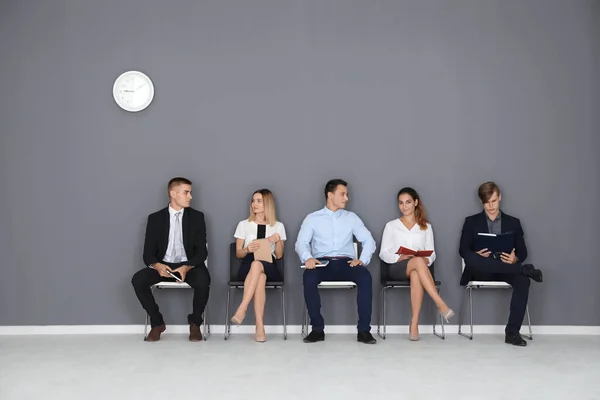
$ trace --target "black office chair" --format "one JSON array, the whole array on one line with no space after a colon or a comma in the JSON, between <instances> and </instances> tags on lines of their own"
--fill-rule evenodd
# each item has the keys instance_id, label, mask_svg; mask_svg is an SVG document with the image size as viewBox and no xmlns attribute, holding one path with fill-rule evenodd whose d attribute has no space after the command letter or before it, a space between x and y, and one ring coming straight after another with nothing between
<instances>
[{"instance_id":1,"label":"black office chair","mask_svg":"<svg viewBox=\"0 0 600 400\"><path fill-rule=\"evenodd\" d=\"M472 340L474 335L473 324L473 290L494 289L512 289L511 285L505 282L499 281L469 281L465 287L462 298L459 316L458 334ZM465 308L464 305L467 292L469 299L470 321L470 332L469 334L462 332L462 328L464 319L464 312ZM521 335L533 341L531 322L528 305L526 307L526 315L528 323L529 335ZM465 266L464 258L462 261L462 271L464 272Z\"/></svg>"},{"instance_id":2,"label":"black office chair","mask_svg":"<svg viewBox=\"0 0 600 400\"><path fill-rule=\"evenodd\" d=\"M381 280L382 288L380 298L380 305L378 315L378 326L377 333L382 339L386 339L386 328L387 290L390 289L410 289L410 279L400 280L396 281L391 279L389 276L389 272L390 264L389 264L381 260ZM442 334L436 332L435 318L433 325L433 334L441 339L445 339L444 318L438 313L440 318ZM434 278L435 285L439 293L441 285L441 282L435 280L434 269L434 262L430 267L431 274ZM383 333L381 328L383 325Z\"/></svg>"},{"instance_id":3,"label":"black office chair","mask_svg":"<svg viewBox=\"0 0 600 400\"><path fill-rule=\"evenodd\" d=\"M224 340L229 339L231 328L230 313L231 289L244 289L244 282L238 280L238 275L242 260L236 257L236 247L235 243L230 243L230 275L228 283L229 287L228 292L226 308L226 322L225 327ZM281 289L281 290L283 325L283 334L284 340L287 339L286 312L284 280L284 258L275 260L275 264L282 278L282 281L267 281L266 286L267 289Z\"/></svg>"}]
</instances>

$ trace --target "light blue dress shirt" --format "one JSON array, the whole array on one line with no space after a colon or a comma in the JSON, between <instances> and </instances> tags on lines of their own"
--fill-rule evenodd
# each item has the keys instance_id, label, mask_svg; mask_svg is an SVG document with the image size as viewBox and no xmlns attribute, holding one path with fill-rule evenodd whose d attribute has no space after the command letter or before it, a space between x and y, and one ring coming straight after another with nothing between
<instances>
[{"instance_id":1,"label":"light blue dress shirt","mask_svg":"<svg viewBox=\"0 0 600 400\"><path fill-rule=\"evenodd\" d=\"M295 245L295 249L303 264L310 258L331 257L339 256L355 258L353 236L362 243L362 250L360 258L364 265L368 265L376 248L376 244L371 234L362 221L355 213L341 209L333 212L326 207L308 215L303 222Z\"/></svg>"}]
</instances>

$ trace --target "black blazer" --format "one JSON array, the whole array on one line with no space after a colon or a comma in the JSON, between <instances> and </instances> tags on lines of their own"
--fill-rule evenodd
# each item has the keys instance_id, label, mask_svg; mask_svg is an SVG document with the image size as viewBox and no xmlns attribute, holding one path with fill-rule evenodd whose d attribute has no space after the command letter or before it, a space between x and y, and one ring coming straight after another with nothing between
<instances>
[{"instance_id":1,"label":"black blazer","mask_svg":"<svg viewBox=\"0 0 600 400\"><path fill-rule=\"evenodd\" d=\"M465 220L462 231L459 248L460 255L465 260L466 266L461 277L460 284L464 286L473 279L473 275L469 268L469 262L475 260L479 257L476 253L479 249L474 248L475 239L478 233L484 232L488 232L487 220L485 211L468 217ZM501 227L502 233L513 232L515 236L515 253L520 263L524 262L527 257L527 249L524 238L524 234L519 219L501 212Z\"/></svg>"},{"instance_id":2,"label":"black blazer","mask_svg":"<svg viewBox=\"0 0 600 400\"><path fill-rule=\"evenodd\" d=\"M191 208L185 208L182 217L182 236L184 248L188 259L187 264L193 266L203 265L207 257L206 232L205 222L203 213ZM148 216L143 253L143 260L146 265L162 262L167 250L169 237L170 219L170 215L167 207Z\"/></svg>"}]
</instances>

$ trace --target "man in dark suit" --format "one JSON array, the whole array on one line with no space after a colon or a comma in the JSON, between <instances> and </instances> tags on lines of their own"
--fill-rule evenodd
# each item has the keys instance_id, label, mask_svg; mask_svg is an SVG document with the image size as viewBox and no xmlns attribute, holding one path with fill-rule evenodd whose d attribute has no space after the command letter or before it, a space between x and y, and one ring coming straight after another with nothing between
<instances>
[{"instance_id":1,"label":"man in dark suit","mask_svg":"<svg viewBox=\"0 0 600 400\"><path fill-rule=\"evenodd\" d=\"M541 271L530 264L523 264L527 256L527 249L522 228L519 219L506 214L500 211L501 194L498 186L493 182L486 182L479 187L478 195L484 207L484 211L466 218L463 227L460 242L459 252L466 264L460 283L463 287L470 281L503 281L509 283L513 288L508 324L505 329L505 342L518 346L527 346L526 341L520 336L519 332L525 315L531 278L537 282L542 282L543 278ZM497 234L511 232L514 236L514 247L510 253L493 254L486 248L480 249L475 247L475 243L478 233L490 233Z\"/></svg>"},{"instance_id":2,"label":"man in dark suit","mask_svg":"<svg viewBox=\"0 0 600 400\"><path fill-rule=\"evenodd\" d=\"M133 275L132 282L136 294L142 306L150 316L151 328L146 341L153 342L160 340L160 334L166 330L164 321L150 288L154 284L163 281L177 281L170 274L175 275L194 289L193 312L187 317L190 328L189 340L194 342L203 340L200 329L202 324L204 311L209 295L210 276L205 264L207 253L205 220L203 213L190 207L192 196L192 184L188 179L179 177L171 180L168 185L168 192L170 200L169 206L148 216L143 253L145 267Z\"/></svg>"}]
</instances>

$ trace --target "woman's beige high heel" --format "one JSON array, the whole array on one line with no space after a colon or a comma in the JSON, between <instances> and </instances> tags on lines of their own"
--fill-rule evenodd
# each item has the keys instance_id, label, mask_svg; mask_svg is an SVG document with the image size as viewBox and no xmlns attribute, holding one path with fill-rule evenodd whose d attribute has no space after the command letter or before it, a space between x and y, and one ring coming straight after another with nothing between
<instances>
[{"instance_id":1,"label":"woman's beige high heel","mask_svg":"<svg viewBox=\"0 0 600 400\"><path fill-rule=\"evenodd\" d=\"M440 313L447 323L448 322L450 321L448 320L454 316L454 312L452 309L448 308L449 309L444 312L440 312Z\"/></svg>"},{"instance_id":2,"label":"woman's beige high heel","mask_svg":"<svg viewBox=\"0 0 600 400\"><path fill-rule=\"evenodd\" d=\"M266 341L266 333L265 335L264 330L263 328L263 332L260 336L257 331L255 335L255 341L258 342L262 343Z\"/></svg>"}]
</instances>

